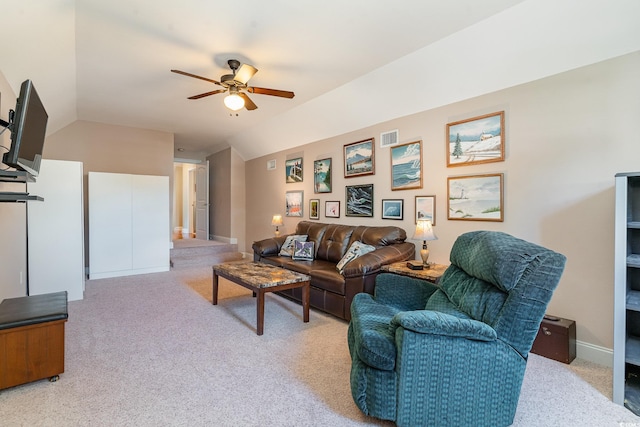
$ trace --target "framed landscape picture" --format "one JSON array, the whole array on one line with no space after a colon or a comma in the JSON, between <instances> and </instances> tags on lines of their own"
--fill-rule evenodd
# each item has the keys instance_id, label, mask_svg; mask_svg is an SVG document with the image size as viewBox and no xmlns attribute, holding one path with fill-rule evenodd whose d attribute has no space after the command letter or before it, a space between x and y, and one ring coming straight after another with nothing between
<instances>
[{"instance_id":1,"label":"framed landscape picture","mask_svg":"<svg viewBox=\"0 0 640 427\"><path fill-rule=\"evenodd\" d=\"M435 223L435 196L415 196L415 219L416 225L418 220L430 220L433 226Z\"/></svg>"},{"instance_id":2,"label":"framed landscape picture","mask_svg":"<svg viewBox=\"0 0 640 427\"><path fill-rule=\"evenodd\" d=\"M299 158L290 159L285 161L286 183L303 182L303 160L300 156Z\"/></svg>"},{"instance_id":3,"label":"framed landscape picture","mask_svg":"<svg viewBox=\"0 0 640 427\"><path fill-rule=\"evenodd\" d=\"M421 141L409 143L390 147L391 153L391 190L400 190L422 188L422 179L421 166L422 162L421 147Z\"/></svg>"},{"instance_id":4,"label":"framed landscape picture","mask_svg":"<svg viewBox=\"0 0 640 427\"><path fill-rule=\"evenodd\" d=\"M403 220L403 199L382 199L382 219Z\"/></svg>"},{"instance_id":5,"label":"framed landscape picture","mask_svg":"<svg viewBox=\"0 0 640 427\"><path fill-rule=\"evenodd\" d=\"M290 217L303 217L303 191L286 191L286 197L285 216Z\"/></svg>"},{"instance_id":6,"label":"framed landscape picture","mask_svg":"<svg viewBox=\"0 0 640 427\"><path fill-rule=\"evenodd\" d=\"M373 184L367 184L363 185L345 186L346 211L345 216L362 217L373 217Z\"/></svg>"},{"instance_id":7,"label":"framed landscape picture","mask_svg":"<svg viewBox=\"0 0 640 427\"><path fill-rule=\"evenodd\" d=\"M484 163L504 161L504 111L502 111L447 124L447 167L462 166Z\"/></svg>"},{"instance_id":8,"label":"framed landscape picture","mask_svg":"<svg viewBox=\"0 0 640 427\"><path fill-rule=\"evenodd\" d=\"M330 218L339 218L340 216L340 201L326 201L325 204L325 217Z\"/></svg>"},{"instance_id":9,"label":"framed landscape picture","mask_svg":"<svg viewBox=\"0 0 640 427\"><path fill-rule=\"evenodd\" d=\"M357 142L345 145L344 146L344 174L345 178L366 175L371 175L375 173L374 150L374 138Z\"/></svg>"},{"instance_id":10,"label":"framed landscape picture","mask_svg":"<svg viewBox=\"0 0 640 427\"><path fill-rule=\"evenodd\" d=\"M503 208L503 174L488 174L484 175L476 175L453 177L448 177L448 219L453 220L464 220L493 221L502 222L504 217Z\"/></svg>"},{"instance_id":11,"label":"framed landscape picture","mask_svg":"<svg viewBox=\"0 0 640 427\"><path fill-rule=\"evenodd\" d=\"M309 204L309 218L312 219L319 219L319 199L310 199Z\"/></svg>"},{"instance_id":12,"label":"framed landscape picture","mask_svg":"<svg viewBox=\"0 0 640 427\"><path fill-rule=\"evenodd\" d=\"M332 193L332 161L331 157L326 159L318 160L314 161L314 193Z\"/></svg>"}]
</instances>

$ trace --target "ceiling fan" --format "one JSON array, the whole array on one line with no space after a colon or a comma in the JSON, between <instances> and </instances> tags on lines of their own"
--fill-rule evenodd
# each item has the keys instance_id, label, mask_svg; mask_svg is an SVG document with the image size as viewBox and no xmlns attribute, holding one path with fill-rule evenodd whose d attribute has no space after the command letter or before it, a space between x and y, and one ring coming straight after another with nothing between
<instances>
[{"instance_id":1,"label":"ceiling fan","mask_svg":"<svg viewBox=\"0 0 640 427\"><path fill-rule=\"evenodd\" d=\"M295 96L294 92L272 89L250 86L246 84L258 70L254 67L248 64L241 64L238 60L230 59L227 62L233 73L221 76L220 81L215 80L178 70L172 69L171 72L207 81L223 87L225 89L220 89L188 97L188 99L198 99L220 93L228 93L224 100L225 106L233 111L237 111L244 107L248 110L254 110L258 108L256 104L250 99L244 91L251 93L268 95L287 98L291 99Z\"/></svg>"}]
</instances>

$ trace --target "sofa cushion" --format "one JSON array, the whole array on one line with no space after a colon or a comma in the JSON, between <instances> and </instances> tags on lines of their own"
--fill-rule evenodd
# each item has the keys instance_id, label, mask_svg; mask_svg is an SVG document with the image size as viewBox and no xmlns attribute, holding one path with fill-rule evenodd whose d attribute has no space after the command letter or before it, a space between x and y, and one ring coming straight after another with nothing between
<instances>
[{"instance_id":1,"label":"sofa cushion","mask_svg":"<svg viewBox=\"0 0 640 427\"><path fill-rule=\"evenodd\" d=\"M294 250L294 245L295 241L307 241L308 235L299 235L295 234L287 236L280 250L279 255L283 256L292 257Z\"/></svg>"},{"instance_id":2,"label":"sofa cushion","mask_svg":"<svg viewBox=\"0 0 640 427\"><path fill-rule=\"evenodd\" d=\"M356 241L360 241L366 244L378 247L402 243L406 240L406 233L404 229L393 226L376 226L372 227L366 226L357 226L352 233L349 245Z\"/></svg>"},{"instance_id":3,"label":"sofa cushion","mask_svg":"<svg viewBox=\"0 0 640 427\"><path fill-rule=\"evenodd\" d=\"M347 246L354 229L353 226L334 224L329 224L319 245L316 257L325 260L336 263L340 260L346 251L348 246Z\"/></svg>"},{"instance_id":4,"label":"sofa cushion","mask_svg":"<svg viewBox=\"0 0 640 427\"><path fill-rule=\"evenodd\" d=\"M311 286L314 286L330 292L344 296L346 294L345 279L342 275L337 272L337 271L332 264L330 268L314 269L309 273L311 277Z\"/></svg>"},{"instance_id":5,"label":"sofa cushion","mask_svg":"<svg viewBox=\"0 0 640 427\"><path fill-rule=\"evenodd\" d=\"M295 260L312 261L314 258L314 242L303 242L296 240L294 243L294 250L292 258Z\"/></svg>"},{"instance_id":6,"label":"sofa cushion","mask_svg":"<svg viewBox=\"0 0 640 427\"><path fill-rule=\"evenodd\" d=\"M328 224L319 223L307 221L300 221L297 225L295 234L307 235L308 237L307 241L313 241L315 245L316 250L318 249L321 241L327 228Z\"/></svg>"},{"instance_id":7,"label":"sofa cushion","mask_svg":"<svg viewBox=\"0 0 640 427\"><path fill-rule=\"evenodd\" d=\"M342 258L337 264L336 268L342 275L345 265L351 261L367 253L374 251L376 249L373 245L368 245L358 241L354 241L351 245Z\"/></svg>"}]
</instances>

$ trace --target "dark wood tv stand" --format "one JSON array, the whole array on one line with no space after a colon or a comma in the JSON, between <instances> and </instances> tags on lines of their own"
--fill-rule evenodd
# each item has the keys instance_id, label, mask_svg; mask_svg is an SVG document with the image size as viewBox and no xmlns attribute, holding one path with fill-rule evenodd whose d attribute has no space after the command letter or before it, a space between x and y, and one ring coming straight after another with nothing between
<instances>
[{"instance_id":1,"label":"dark wood tv stand","mask_svg":"<svg viewBox=\"0 0 640 427\"><path fill-rule=\"evenodd\" d=\"M58 375L64 372L65 334L65 324L68 318L67 305L67 291L7 299L0 302L0 390L11 387L46 378L54 381L58 379Z\"/></svg>"}]
</instances>

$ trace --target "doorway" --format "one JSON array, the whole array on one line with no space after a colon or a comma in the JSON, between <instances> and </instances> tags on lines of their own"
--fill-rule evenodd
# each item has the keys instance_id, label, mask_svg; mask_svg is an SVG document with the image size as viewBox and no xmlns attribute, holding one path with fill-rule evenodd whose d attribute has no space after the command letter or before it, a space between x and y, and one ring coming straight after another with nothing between
<instances>
[{"instance_id":1,"label":"doorway","mask_svg":"<svg viewBox=\"0 0 640 427\"><path fill-rule=\"evenodd\" d=\"M208 160L200 163L194 163L174 162L174 190L172 218L173 240L184 239L192 239L209 240L209 193L208 189L209 177L209 167Z\"/></svg>"}]
</instances>

